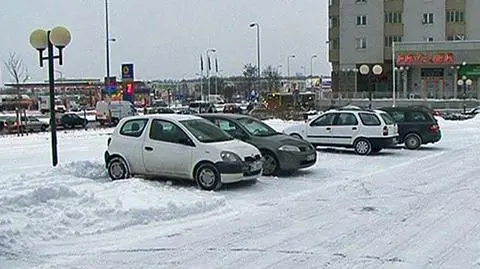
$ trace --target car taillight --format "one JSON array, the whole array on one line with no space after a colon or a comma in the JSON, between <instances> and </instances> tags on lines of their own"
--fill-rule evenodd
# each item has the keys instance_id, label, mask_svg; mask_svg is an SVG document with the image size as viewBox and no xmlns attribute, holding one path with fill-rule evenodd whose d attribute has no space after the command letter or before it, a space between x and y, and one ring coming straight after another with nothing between
<instances>
[{"instance_id":1,"label":"car taillight","mask_svg":"<svg viewBox=\"0 0 480 269\"><path fill-rule=\"evenodd\" d=\"M431 125L430 128L431 132L436 133L440 130L440 129L439 125L435 124L433 125Z\"/></svg>"},{"instance_id":2,"label":"car taillight","mask_svg":"<svg viewBox=\"0 0 480 269\"><path fill-rule=\"evenodd\" d=\"M389 133L388 127L386 126L384 126L383 129L383 136L387 136Z\"/></svg>"}]
</instances>

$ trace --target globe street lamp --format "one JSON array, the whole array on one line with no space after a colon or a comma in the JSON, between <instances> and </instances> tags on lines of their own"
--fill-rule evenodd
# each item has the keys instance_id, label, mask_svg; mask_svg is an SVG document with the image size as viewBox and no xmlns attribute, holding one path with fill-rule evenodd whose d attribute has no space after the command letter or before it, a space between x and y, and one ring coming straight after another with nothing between
<instances>
[{"instance_id":1,"label":"globe street lamp","mask_svg":"<svg viewBox=\"0 0 480 269\"><path fill-rule=\"evenodd\" d=\"M252 23L248 26L250 26L250 28L256 27L256 31L257 51L257 79L260 80L261 71L259 70L261 69L260 64L260 28L258 23Z\"/></svg>"},{"instance_id":2,"label":"globe street lamp","mask_svg":"<svg viewBox=\"0 0 480 269\"><path fill-rule=\"evenodd\" d=\"M55 93L54 76L55 72L54 67L54 59L58 59L59 65L63 65L63 49L71 42L71 33L64 27L59 26L47 31L40 29L33 31L30 36L30 43L39 53L40 67L43 67L43 61L48 60L49 89L50 111L51 141L52 159L52 163L54 167L58 164L57 143L56 128L55 105ZM54 45L58 50L58 55L54 55ZM47 57L43 56L43 51L47 48Z\"/></svg>"},{"instance_id":3,"label":"globe street lamp","mask_svg":"<svg viewBox=\"0 0 480 269\"><path fill-rule=\"evenodd\" d=\"M371 110L372 106L372 89L373 85L374 77L379 75L383 72L383 68L379 65L374 65L370 73L370 67L365 64L360 66L359 71L361 75L367 76L369 87L368 86L369 98L369 107Z\"/></svg>"},{"instance_id":4,"label":"globe street lamp","mask_svg":"<svg viewBox=\"0 0 480 269\"><path fill-rule=\"evenodd\" d=\"M470 79L466 79L468 78L466 76L462 76L462 78L457 81L457 85L462 86L463 86L463 114L467 113L466 112L466 105L465 100L466 102L466 97L468 89L472 84L474 82Z\"/></svg>"}]
</instances>

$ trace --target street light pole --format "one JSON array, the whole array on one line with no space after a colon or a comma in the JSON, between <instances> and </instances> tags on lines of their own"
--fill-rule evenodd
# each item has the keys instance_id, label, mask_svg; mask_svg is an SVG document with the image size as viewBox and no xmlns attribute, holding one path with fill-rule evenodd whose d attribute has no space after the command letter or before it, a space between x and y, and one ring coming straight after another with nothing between
<instances>
[{"instance_id":1,"label":"street light pole","mask_svg":"<svg viewBox=\"0 0 480 269\"><path fill-rule=\"evenodd\" d=\"M311 56L310 67L310 78L313 78L313 59L318 57L316 56L318 55L313 55Z\"/></svg>"},{"instance_id":2,"label":"street light pole","mask_svg":"<svg viewBox=\"0 0 480 269\"><path fill-rule=\"evenodd\" d=\"M55 81L54 59L59 59L59 65L63 65L63 49L71 42L71 36L69 31L63 27L56 27L51 30L46 31L41 29L35 30L30 36L30 42L33 47L38 50L39 53L40 67L43 67L43 60L48 60L49 93L50 107L50 117L51 137L52 165L55 167L58 163L57 138L56 129L55 104L55 90L54 79ZM58 55L54 55L54 46L59 50ZM47 57L43 57L43 51L47 48Z\"/></svg>"},{"instance_id":3,"label":"street light pole","mask_svg":"<svg viewBox=\"0 0 480 269\"><path fill-rule=\"evenodd\" d=\"M295 58L295 55L289 55L287 58L287 76L290 77L290 60L291 58Z\"/></svg>"},{"instance_id":4,"label":"street light pole","mask_svg":"<svg viewBox=\"0 0 480 269\"><path fill-rule=\"evenodd\" d=\"M102 101L104 98L104 92L106 87L110 87L110 49L109 44L110 40L109 33L109 21L108 4L108 0L105 0L105 19L106 37L106 41L105 39L106 45L106 79L105 84L106 84L102 90L101 97L102 95Z\"/></svg>"},{"instance_id":5,"label":"street light pole","mask_svg":"<svg viewBox=\"0 0 480 269\"><path fill-rule=\"evenodd\" d=\"M208 97L207 99L209 103L210 101L211 90L210 83L210 73L211 63L210 59L209 52L216 52L216 49L212 49L214 48L210 49L207 49L206 53L207 61L207 70L208 88Z\"/></svg>"},{"instance_id":6,"label":"street light pole","mask_svg":"<svg viewBox=\"0 0 480 269\"><path fill-rule=\"evenodd\" d=\"M256 32L257 50L257 78L260 79L261 72L260 59L260 29L259 24L255 22L256 23L252 23L249 25L251 28L256 27Z\"/></svg>"}]
</instances>

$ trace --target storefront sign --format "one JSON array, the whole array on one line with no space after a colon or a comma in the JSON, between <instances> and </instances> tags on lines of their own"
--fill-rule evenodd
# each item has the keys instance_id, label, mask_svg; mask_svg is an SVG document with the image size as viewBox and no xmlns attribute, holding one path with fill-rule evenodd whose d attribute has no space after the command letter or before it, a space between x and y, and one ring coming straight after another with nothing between
<instances>
[{"instance_id":1,"label":"storefront sign","mask_svg":"<svg viewBox=\"0 0 480 269\"><path fill-rule=\"evenodd\" d=\"M452 65L456 63L455 56L452 52L415 52L413 53L398 53L396 56L396 62L398 66L405 65Z\"/></svg>"},{"instance_id":2,"label":"storefront sign","mask_svg":"<svg viewBox=\"0 0 480 269\"><path fill-rule=\"evenodd\" d=\"M464 66L461 66L459 70L458 69L458 74L461 78L461 76L474 77L480 77L480 65L468 65Z\"/></svg>"}]
</instances>

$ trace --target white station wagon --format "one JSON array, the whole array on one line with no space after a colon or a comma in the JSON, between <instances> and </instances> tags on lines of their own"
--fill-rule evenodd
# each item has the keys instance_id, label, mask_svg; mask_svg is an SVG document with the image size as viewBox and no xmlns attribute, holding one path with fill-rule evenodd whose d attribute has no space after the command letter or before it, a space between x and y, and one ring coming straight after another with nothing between
<instances>
[{"instance_id":1,"label":"white station wagon","mask_svg":"<svg viewBox=\"0 0 480 269\"><path fill-rule=\"evenodd\" d=\"M398 128L391 116L384 111L374 110L350 109L340 109L338 110L330 110L321 115L316 117L305 123L289 127L284 130L286 134L304 139L316 146L327 146L353 148L358 155L365 155L378 152L384 148L397 144Z\"/></svg>"},{"instance_id":2,"label":"white station wagon","mask_svg":"<svg viewBox=\"0 0 480 269\"><path fill-rule=\"evenodd\" d=\"M203 190L214 190L220 188L223 183L230 183L249 180L253 181L262 174L263 159L258 149L250 144L237 140L207 120L193 115L165 114L156 114L152 115L128 117L121 120L108 140L108 148L104 156L109 175L112 180L124 179L135 175L193 179Z\"/></svg>"}]
</instances>

